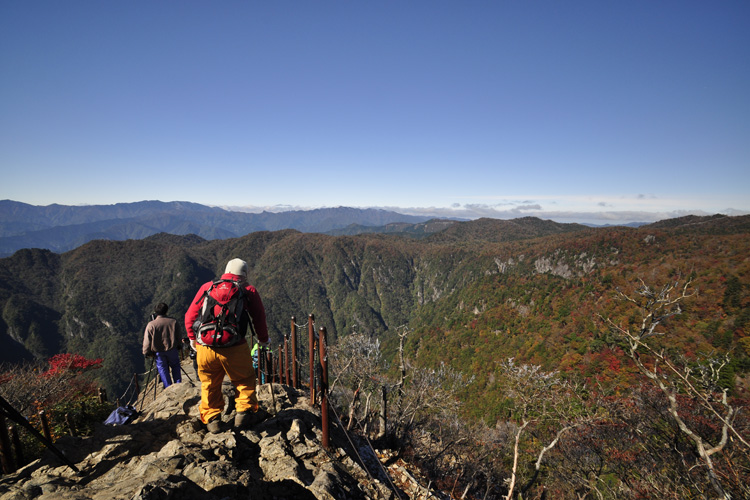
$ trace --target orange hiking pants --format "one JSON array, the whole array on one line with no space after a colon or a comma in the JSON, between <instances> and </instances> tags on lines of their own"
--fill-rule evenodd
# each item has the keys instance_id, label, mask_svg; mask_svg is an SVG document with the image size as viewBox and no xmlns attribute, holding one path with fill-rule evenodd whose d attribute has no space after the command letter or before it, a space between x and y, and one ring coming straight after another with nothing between
<instances>
[{"instance_id":1,"label":"orange hiking pants","mask_svg":"<svg viewBox=\"0 0 750 500\"><path fill-rule=\"evenodd\" d=\"M221 414L224 408L224 398L222 392L222 383L226 373L236 389L235 403L237 412L258 411L258 402L255 390L256 386L255 372L253 368L251 352L248 343L243 343L235 346L220 348L212 348L197 344L197 357L198 373L201 383L201 401L199 409L202 422L207 423Z\"/></svg>"}]
</instances>

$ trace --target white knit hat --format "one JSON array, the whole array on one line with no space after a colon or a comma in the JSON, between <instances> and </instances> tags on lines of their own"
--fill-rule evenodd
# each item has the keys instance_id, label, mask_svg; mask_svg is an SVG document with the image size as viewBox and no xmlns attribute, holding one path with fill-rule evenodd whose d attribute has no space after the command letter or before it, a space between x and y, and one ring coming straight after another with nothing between
<instances>
[{"instance_id":1,"label":"white knit hat","mask_svg":"<svg viewBox=\"0 0 750 500\"><path fill-rule=\"evenodd\" d=\"M239 258L236 258L229 261L226 266L225 270L225 274L233 274L239 276L247 277L247 263Z\"/></svg>"}]
</instances>

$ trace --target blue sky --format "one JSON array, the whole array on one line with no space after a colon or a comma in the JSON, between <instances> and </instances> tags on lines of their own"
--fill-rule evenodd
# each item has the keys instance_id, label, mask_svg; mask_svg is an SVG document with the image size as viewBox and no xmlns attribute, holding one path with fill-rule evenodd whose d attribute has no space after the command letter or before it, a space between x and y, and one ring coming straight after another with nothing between
<instances>
[{"instance_id":1,"label":"blue sky","mask_svg":"<svg viewBox=\"0 0 750 500\"><path fill-rule=\"evenodd\" d=\"M600 223L655 220L690 213L750 213L750 1L419 1L136 1L118 2L41 0L0 2L0 198L35 204L106 204L146 200L185 201L258 210L331 206L382 207L411 213L508 218L529 215L556 220Z\"/></svg>"}]
</instances>

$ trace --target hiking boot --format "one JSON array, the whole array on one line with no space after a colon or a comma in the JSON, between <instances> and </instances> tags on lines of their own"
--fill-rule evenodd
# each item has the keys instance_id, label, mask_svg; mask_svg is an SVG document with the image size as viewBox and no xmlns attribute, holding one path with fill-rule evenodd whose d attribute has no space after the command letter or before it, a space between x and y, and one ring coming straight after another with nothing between
<instances>
[{"instance_id":1,"label":"hiking boot","mask_svg":"<svg viewBox=\"0 0 750 500\"><path fill-rule=\"evenodd\" d=\"M207 424L207 428L210 433L215 434L221 432L221 426L222 420L218 417L216 417Z\"/></svg>"},{"instance_id":2,"label":"hiking boot","mask_svg":"<svg viewBox=\"0 0 750 500\"><path fill-rule=\"evenodd\" d=\"M268 412L259 407L257 411L253 412L254 411L237 412L234 421L234 428L241 429L251 427L267 419L269 416Z\"/></svg>"}]
</instances>

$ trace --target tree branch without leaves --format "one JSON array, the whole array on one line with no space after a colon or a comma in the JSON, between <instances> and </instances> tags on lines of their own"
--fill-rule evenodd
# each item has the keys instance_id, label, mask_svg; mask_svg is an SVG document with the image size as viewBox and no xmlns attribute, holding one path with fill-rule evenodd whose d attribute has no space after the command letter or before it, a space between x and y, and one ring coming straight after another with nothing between
<instances>
[{"instance_id":1,"label":"tree branch without leaves","mask_svg":"<svg viewBox=\"0 0 750 500\"><path fill-rule=\"evenodd\" d=\"M688 279L682 286L678 281L670 282L657 290L641 281L631 296L619 290L618 294L621 299L635 306L640 310L642 318L640 327L634 331L607 318L602 318L613 333L626 340L628 347L627 353L641 373L647 377L664 394L669 404L668 411L682 433L691 440L706 470L713 489L722 497L729 498L722 487L711 456L725 449L730 434L745 447L749 447L748 442L732 424L737 410L728 403L727 388L718 389L718 376L727 359L710 361L707 369L698 373L687 363L679 364L665 354L664 350L653 345L652 339L667 335L668 331L660 331L666 320L682 313L682 303L697 293L691 286L692 282ZM680 393L692 398L717 419L721 427L721 438L712 445L708 438L700 435L680 414L678 400Z\"/></svg>"}]
</instances>

